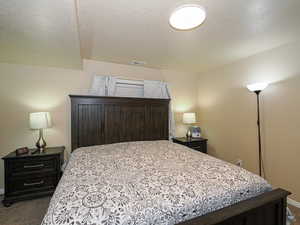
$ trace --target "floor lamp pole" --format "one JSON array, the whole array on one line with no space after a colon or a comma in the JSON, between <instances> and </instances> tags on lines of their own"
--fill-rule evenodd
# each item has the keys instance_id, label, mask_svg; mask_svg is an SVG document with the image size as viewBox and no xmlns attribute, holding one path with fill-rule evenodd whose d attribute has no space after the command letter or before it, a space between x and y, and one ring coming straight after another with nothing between
<instances>
[{"instance_id":1,"label":"floor lamp pole","mask_svg":"<svg viewBox=\"0 0 300 225\"><path fill-rule=\"evenodd\" d=\"M248 90L252 92L256 93L257 97L257 121L258 137L259 155L259 175L262 176L262 169L263 165L262 158L262 152L261 139L261 135L260 118L260 100L259 96L260 92L266 88L269 84L267 83L254 83L256 84L251 84L247 85Z\"/></svg>"},{"instance_id":2,"label":"floor lamp pole","mask_svg":"<svg viewBox=\"0 0 300 225\"><path fill-rule=\"evenodd\" d=\"M262 176L262 151L261 140L261 136L260 119L260 106L259 95L261 91L255 91L255 92L257 96L257 120L258 136L259 153L259 175Z\"/></svg>"}]
</instances>

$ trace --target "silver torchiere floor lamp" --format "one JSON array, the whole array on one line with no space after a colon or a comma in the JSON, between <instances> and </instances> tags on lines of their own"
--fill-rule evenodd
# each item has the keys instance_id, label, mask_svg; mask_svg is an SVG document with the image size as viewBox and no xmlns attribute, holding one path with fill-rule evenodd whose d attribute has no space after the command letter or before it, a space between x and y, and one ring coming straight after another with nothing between
<instances>
[{"instance_id":1,"label":"silver torchiere floor lamp","mask_svg":"<svg viewBox=\"0 0 300 225\"><path fill-rule=\"evenodd\" d=\"M266 83L257 83L253 84L247 85L247 87L249 90L250 91L256 93L257 99L257 119L258 137L259 157L259 175L262 176L262 153L261 138L260 113L260 103L259 94L269 85Z\"/></svg>"}]
</instances>

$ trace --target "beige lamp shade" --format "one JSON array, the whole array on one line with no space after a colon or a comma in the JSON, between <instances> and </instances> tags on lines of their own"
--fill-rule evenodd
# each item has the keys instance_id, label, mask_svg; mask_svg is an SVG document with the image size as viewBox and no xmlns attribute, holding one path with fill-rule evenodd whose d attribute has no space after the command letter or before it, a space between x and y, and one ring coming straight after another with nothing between
<instances>
[{"instance_id":1,"label":"beige lamp shade","mask_svg":"<svg viewBox=\"0 0 300 225\"><path fill-rule=\"evenodd\" d=\"M184 113L183 116L183 123L186 124L191 124L196 123L196 117L195 113Z\"/></svg>"},{"instance_id":2,"label":"beige lamp shade","mask_svg":"<svg viewBox=\"0 0 300 225\"><path fill-rule=\"evenodd\" d=\"M30 113L30 128L33 129L43 129L48 128L52 126L51 117L49 112L37 112L35 113Z\"/></svg>"}]
</instances>

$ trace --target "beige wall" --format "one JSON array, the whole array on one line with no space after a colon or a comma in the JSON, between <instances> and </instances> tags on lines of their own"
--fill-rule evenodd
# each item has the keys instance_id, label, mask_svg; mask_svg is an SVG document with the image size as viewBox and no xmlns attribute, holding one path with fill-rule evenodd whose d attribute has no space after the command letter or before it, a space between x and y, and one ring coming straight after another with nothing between
<instances>
[{"instance_id":1,"label":"beige wall","mask_svg":"<svg viewBox=\"0 0 300 225\"><path fill-rule=\"evenodd\" d=\"M161 80L168 81L171 85L171 89L174 100L173 106L176 112L192 110L196 110L197 98L197 89L196 74L181 73L163 70L147 69L147 68L94 61L84 60L84 71L53 68L0 63L0 123L1 127L0 132L0 155L1 157L19 147L24 146L33 147L37 137L37 133L28 129L28 116L29 112L40 111L48 111L52 113L54 127L45 131L46 140L49 146L66 145L68 152L70 148L70 108L68 94L82 94L86 92L90 85L93 74L104 75L117 75L129 78ZM0 188L4 187L3 172L3 163L1 159L0 166ZM180 124L180 120L178 120L177 135L184 135L185 127Z\"/></svg>"},{"instance_id":2,"label":"beige wall","mask_svg":"<svg viewBox=\"0 0 300 225\"><path fill-rule=\"evenodd\" d=\"M266 81L271 83L269 87L262 93L262 116L264 159L267 178L274 186L285 188L293 192L292 198L300 202L300 165L299 161L300 145L300 118L299 114L300 110L300 41L257 55L248 58L215 70L201 74L199 81L199 117L201 120L201 124L209 141L209 152L214 155L231 162L235 162L238 159L242 159L244 163L244 167L254 172L258 172L257 153L256 110L256 101L255 94L248 92L245 86L250 83L261 82Z\"/></svg>"},{"instance_id":3,"label":"beige wall","mask_svg":"<svg viewBox=\"0 0 300 225\"><path fill-rule=\"evenodd\" d=\"M52 115L54 124L53 128L45 130L46 140L49 146L54 146L63 145L70 146L70 134L69 107L68 94L75 93L81 89L89 87L90 78L85 75L82 71L59 69L54 68L38 67L9 64L0 64L0 122L1 126L0 133L0 155L1 157L19 147L24 146L33 147L37 137L37 132L29 130L28 117L29 112L42 111L50 111ZM3 188L4 180L3 160L0 161L0 188Z\"/></svg>"}]
</instances>

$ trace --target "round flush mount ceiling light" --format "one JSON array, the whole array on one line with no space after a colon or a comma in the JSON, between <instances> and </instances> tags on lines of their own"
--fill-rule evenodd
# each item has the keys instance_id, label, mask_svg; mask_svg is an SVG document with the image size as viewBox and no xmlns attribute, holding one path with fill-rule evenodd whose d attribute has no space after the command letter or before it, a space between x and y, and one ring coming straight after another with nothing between
<instances>
[{"instance_id":1,"label":"round flush mount ceiling light","mask_svg":"<svg viewBox=\"0 0 300 225\"><path fill-rule=\"evenodd\" d=\"M205 9L201 6L196 4L187 4L179 7L174 10L171 15L169 19L169 22L172 27L179 30L189 30L195 28L199 26L203 23L206 18L206 13Z\"/></svg>"}]
</instances>

